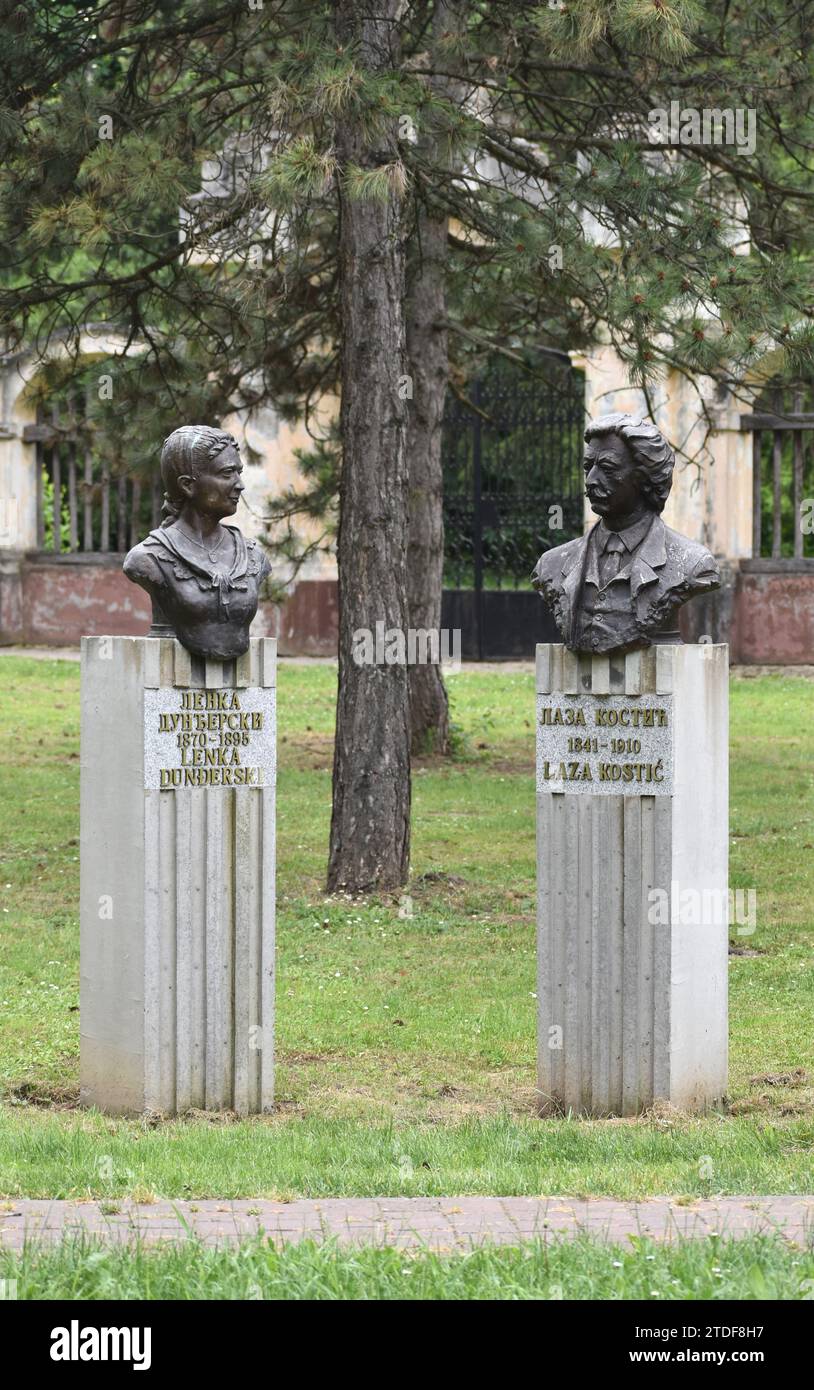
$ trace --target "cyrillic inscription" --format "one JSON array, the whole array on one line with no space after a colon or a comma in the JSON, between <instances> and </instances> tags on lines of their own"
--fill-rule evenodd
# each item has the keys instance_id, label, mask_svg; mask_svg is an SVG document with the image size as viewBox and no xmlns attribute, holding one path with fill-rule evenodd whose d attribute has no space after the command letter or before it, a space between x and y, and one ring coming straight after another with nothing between
<instances>
[{"instance_id":1,"label":"cyrillic inscription","mask_svg":"<svg viewBox=\"0 0 814 1390\"><path fill-rule=\"evenodd\" d=\"M261 787L273 783L275 766L275 692L272 688L248 687L235 689L149 689L144 691L145 749L144 766L145 788L169 790L187 787Z\"/></svg>"},{"instance_id":2,"label":"cyrillic inscription","mask_svg":"<svg viewBox=\"0 0 814 1390\"><path fill-rule=\"evenodd\" d=\"M537 775L539 791L576 791L601 794L673 795L673 711L671 695L620 696L572 695L557 693L537 696Z\"/></svg>"}]
</instances>

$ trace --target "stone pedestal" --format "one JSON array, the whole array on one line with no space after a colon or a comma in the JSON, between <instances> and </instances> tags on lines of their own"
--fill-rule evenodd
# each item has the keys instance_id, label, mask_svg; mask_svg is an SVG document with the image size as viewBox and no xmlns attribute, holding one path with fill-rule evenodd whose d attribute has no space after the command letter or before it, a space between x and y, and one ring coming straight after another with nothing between
<instances>
[{"instance_id":1,"label":"stone pedestal","mask_svg":"<svg viewBox=\"0 0 814 1390\"><path fill-rule=\"evenodd\" d=\"M701 1110L721 1102L727 1082L728 856L728 652L727 645L659 646L618 658L579 656L555 644L537 646L538 1028L540 1111L564 1110L593 1115L633 1115L660 1099L682 1109Z\"/></svg>"},{"instance_id":2,"label":"stone pedestal","mask_svg":"<svg viewBox=\"0 0 814 1390\"><path fill-rule=\"evenodd\" d=\"M250 651L236 662L207 662L191 656L176 640L100 636L82 640L81 761L81 1100L111 1113L182 1112L191 1107L254 1113L270 1110L273 1100L274 1033L276 643L270 639L252 640Z\"/></svg>"}]
</instances>

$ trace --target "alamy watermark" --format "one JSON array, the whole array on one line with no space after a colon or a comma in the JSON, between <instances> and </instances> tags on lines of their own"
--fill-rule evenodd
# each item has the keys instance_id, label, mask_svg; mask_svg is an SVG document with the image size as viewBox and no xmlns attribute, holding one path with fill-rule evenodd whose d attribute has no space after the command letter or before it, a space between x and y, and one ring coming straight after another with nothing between
<instances>
[{"instance_id":1,"label":"alamy watermark","mask_svg":"<svg viewBox=\"0 0 814 1390\"><path fill-rule=\"evenodd\" d=\"M672 100L668 106L649 110L647 119L651 126L651 141L676 146L733 146L742 154L752 155L756 147L756 110L752 108L704 108L682 107L680 101Z\"/></svg>"},{"instance_id":2,"label":"alamy watermark","mask_svg":"<svg viewBox=\"0 0 814 1390\"><path fill-rule=\"evenodd\" d=\"M725 925L729 926L737 924L737 936L753 935L756 929L756 889L706 888L685 887L673 879L669 892L663 888L651 888L648 893L648 922L653 926L676 925L701 926Z\"/></svg>"},{"instance_id":3,"label":"alamy watermark","mask_svg":"<svg viewBox=\"0 0 814 1390\"><path fill-rule=\"evenodd\" d=\"M151 1327L140 1327L80 1326L79 1319L74 1319L66 1326L57 1326L52 1329L50 1355L51 1361L114 1362L131 1362L134 1371L149 1370L151 1366Z\"/></svg>"},{"instance_id":4,"label":"alamy watermark","mask_svg":"<svg viewBox=\"0 0 814 1390\"><path fill-rule=\"evenodd\" d=\"M461 669L461 629L414 629L386 628L384 620L378 620L373 631L366 628L356 629L353 634L351 656L356 665L399 665L442 664L453 673Z\"/></svg>"}]
</instances>

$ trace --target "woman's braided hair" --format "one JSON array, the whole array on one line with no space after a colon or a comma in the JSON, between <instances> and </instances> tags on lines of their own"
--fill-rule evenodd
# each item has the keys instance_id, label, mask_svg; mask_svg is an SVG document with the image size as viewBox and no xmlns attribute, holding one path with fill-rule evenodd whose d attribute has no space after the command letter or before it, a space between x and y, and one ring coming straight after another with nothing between
<instances>
[{"instance_id":1,"label":"woman's braided hair","mask_svg":"<svg viewBox=\"0 0 814 1390\"><path fill-rule=\"evenodd\" d=\"M187 425L174 430L164 442L161 455L161 474L165 489L161 526L166 529L177 520L186 499L178 487L178 479L183 476L196 477L199 470L230 445L238 447L236 439L230 433L202 425Z\"/></svg>"}]
</instances>

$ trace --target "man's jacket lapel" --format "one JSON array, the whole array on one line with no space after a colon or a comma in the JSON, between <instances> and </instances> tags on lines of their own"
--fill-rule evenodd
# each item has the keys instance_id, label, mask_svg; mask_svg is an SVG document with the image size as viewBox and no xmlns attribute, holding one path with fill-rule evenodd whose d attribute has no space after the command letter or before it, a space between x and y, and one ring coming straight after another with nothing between
<instances>
[{"instance_id":1,"label":"man's jacket lapel","mask_svg":"<svg viewBox=\"0 0 814 1390\"><path fill-rule=\"evenodd\" d=\"M655 516L646 537L632 563L631 568L630 587L632 603L637 617L641 621L645 611L661 592L661 582L667 558L664 523L659 516Z\"/></svg>"},{"instance_id":2,"label":"man's jacket lapel","mask_svg":"<svg viewBox=\"0 0 814 1390\"><path fill-rule=\"evenodd\" d=\"M565 559L562 570L563 609L567 619L567 625L565 629L566 640L569 644L576 638L575 628L578 616L580 596L589 552L589 543L595 527L578 541L579 542Z\"/></svg>"}]
</instances>

